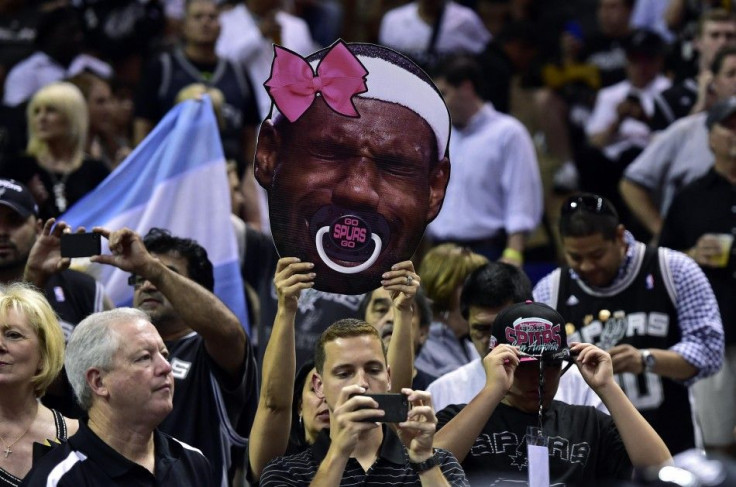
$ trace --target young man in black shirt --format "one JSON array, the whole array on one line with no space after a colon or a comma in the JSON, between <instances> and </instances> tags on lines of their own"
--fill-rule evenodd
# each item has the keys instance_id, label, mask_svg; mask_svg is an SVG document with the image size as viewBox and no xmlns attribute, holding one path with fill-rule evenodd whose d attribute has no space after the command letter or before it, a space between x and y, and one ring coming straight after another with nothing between
<instances>
[{"instance_id":1,"label":"young man in black shirt","mask_svg":"<svg viewBox=\"0 0 736 487\"><path fill-rule=\"evenodd\" d=\"M586 485L600 479L631 479L632 467L658 466L670 460L671 456L663 441L630 402L613 378L610 354L590 344L574 343L568 349L564 318L548 305L528 301L505 308L495 319L491 334L491 351L483 360L486 376L486 385L468 405L450 405L438 413L439 431L436 436L434 446L451 450L461 462L472 484L490 480L526 478L531 463L527 452L529 427L540 427L548 452L549 481ZM553 400L559 383L562 359L571 356L588 384L600 397L610 412L610 417L592 407L571 405Z\"/></svg>"},{"instance_id":2,"label":"young man in black shirt","mask_svg":"<svg viewBox=\"0 0 736 487\"><path fill-rule=\"evenodd\" d=\"M316 394L325 398L330 411L330 429L322 431L309 449L291 456L277 458L268 464L263 471L260 482L261 487L292 485L306 485L333 486L359 483L363 485L404 485L419 486L468 485L463 471L449 452L432 448L436 419L428 392L402 389L411 406L406 421L396 424L397 432L372 418L385 416L376 401L363 395L367 393L386 393L391 387L390 371L386 364L386 353L377 330L371 325L359 320L347 319L334 323L323 333L315 351L315 365L317 372L313 379ZM399 283L406 278L398 277L391 279Z\"/></svg>"}]
</instances>

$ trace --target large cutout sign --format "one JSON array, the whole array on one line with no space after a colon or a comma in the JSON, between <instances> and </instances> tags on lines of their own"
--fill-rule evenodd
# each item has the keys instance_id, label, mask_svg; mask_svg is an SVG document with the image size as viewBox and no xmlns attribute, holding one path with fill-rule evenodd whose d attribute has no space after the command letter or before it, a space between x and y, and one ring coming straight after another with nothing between
<instances>
[{"instance_id":1,"label":"large cutout sign","mask_svg":"<svg viewBox=\"0 0 736 487\"><path fill-rule=\"evenodd\" d=\"M359 294L380 287L381 275L393 265L412 256L428 224L440 211L449 178L450 165L447 153L450 131L450 117L443 99L429 77L407 57L388 48L370 44L349 44L339 41L305 59L276 45L271 75L265 85L273 102L271 116L261 125L255 159L255 177L268 192L271 229L280 256L294 256L315 264L315 289L346 294Z\"/></svg>"}]
</instances>

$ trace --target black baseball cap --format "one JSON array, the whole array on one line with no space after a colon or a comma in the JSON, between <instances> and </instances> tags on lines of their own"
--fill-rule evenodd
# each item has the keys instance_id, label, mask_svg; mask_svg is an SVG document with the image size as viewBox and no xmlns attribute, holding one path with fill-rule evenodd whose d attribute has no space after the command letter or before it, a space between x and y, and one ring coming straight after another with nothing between
<instances>
[{"instance_id":1,"label":"black baseball cap","mask_svg":"<svg viewBox=\"0 0 736 487\"><path fill-rule=\"evenodd\" d=\"M638 54L652 57L665 54L666 49L666 45L662 37L652 30L640 28L635 30L624 40L623 45L625 51L627 55Z\"/></svg>"},{"instance_id":2,"label":"black baseball cap","mask_svg":"<svg viewBox=\"0 0 736 487\"><path fill-rule=\"evenodd\" d=\"M31 216L38 216L38 207L33 197L27 187L20 182L10 179L0 179L0 204L11 208L24 218Z\"/></svg>"},{"instance_id":3,"label":"black baseball cap","mask_svg":"<svg viewBox=\"0 0 736 487\"><path fill-rule=\"evenodd\" d=\"M526 361L542 359L547 360L561 360L569 357L569 349L567 342L564 318L553 308L543 303L528 301L509 306L498 314L492 327L490 349L500 344L506 344L518 347L527 356L520 359Z\"/></svg>"},{"instance_id":4,"label":"black baseball cap","mask_svg":"<svg viewBox=\"0 0 736 487\"><path fill-rule=\"evenodd\" d=\"M732 116L736 111L736 96L731 96L714 104L708 111L706 121L706 125L709 131L715 124L719 124Z\"/></svg>"}]
</instances>

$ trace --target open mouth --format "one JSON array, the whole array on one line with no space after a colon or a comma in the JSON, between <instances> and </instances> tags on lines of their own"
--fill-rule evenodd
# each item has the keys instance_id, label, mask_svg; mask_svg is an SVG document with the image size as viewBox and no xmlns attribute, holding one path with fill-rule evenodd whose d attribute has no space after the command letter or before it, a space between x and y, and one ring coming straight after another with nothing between
<instances>
[{"instance_id":1,"label":"open mouth","mask_svg":"<svg viewBox=\"0 0 736 487\"><path fill-rule=\"evenodd\" d=\"M328 267L337 272L348 274L357 274L371 267L377 260L389 237L389 229L388 224L380 214L359 212L333 206L325 206L318 210L311 219L309 224L310 234L314 241L319 257Z\"/></svg>"}]
</instances>

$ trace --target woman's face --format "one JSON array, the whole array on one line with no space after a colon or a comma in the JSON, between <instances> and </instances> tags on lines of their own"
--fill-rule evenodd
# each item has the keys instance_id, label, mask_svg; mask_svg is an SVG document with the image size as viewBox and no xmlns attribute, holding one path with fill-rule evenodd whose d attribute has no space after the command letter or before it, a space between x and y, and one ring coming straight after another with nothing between
<instances>
[{"instance_id":1,"label":"woman's face","mask_svg":"<svg viewBox=\"0 0 736 487\"><path fill-rule=\"evenodd\" d=\"M90 127L93 133L110 133L113 127L112 110L112 94L109 85L104 81L96 81L92 84L87 102L88 106Z\"/></svg>"},{"instance_id":2,"label":"woman's face","mask_svg":"<svg viewBox=\"0 0 736 487\"><path fill-rule=\"evenodd\" d=\"M32 377L39 372L41 365L40 341L34 329L24 314L13 309L9 309L4 318L0 318L0 385L19 384L29 384Z\"/></svg>"},{"instance_id":3,"label":"woman's face","mask_svg":"<svg viewBox=\"0 0 736 487\"><path fill-rule=\"evenodd\" d=\"M68 135L68 121L64 114L55 106L47 103L43 103L36 106L32 113L32 126L37 137L44 142L52 142L62 140Z\"/></svg>"},{"instance_id":4,"label":"woman's face","mask_svg":"<svg viewBox=\"0 0 736 487\"><path fill-rule=\"evenodd\" d=\"M301 415L305 431L305 437L308 443L313 444L319 432L323 429L329 427L329 411L326 403L324 399L317 396L314 390L312 378L316 371L313 367L308 374L302 392L302 401L300 415Z\"/></svg>"}]
</instances>

